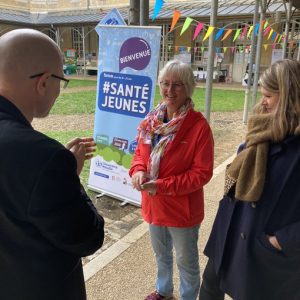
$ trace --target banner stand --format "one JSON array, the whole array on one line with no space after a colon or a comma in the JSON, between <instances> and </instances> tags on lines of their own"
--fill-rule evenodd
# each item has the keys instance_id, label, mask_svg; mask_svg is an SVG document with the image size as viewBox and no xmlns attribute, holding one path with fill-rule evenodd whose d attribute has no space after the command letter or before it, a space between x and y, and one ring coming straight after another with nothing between
<instances>
[{"instance_id":1,"label":"banner stand","mask_svg":"<svg viewBox=\"0 0 300 300\"><path fill-rule=\"evenodd\" d=\"M95 198L100 198L103 196L108 196L117 199L121 201L123 201L120 206L124 206L128 204L132 204L138 207L142 207L141 206L140 202L137 202L132 199L128 198L124 196L121 196L117 194L110 192L101 190L92 186L88 185L87 184L88 189L95 192L99 192L99 194L95 196L97 197Z\"/></svg>"}]
</instances>

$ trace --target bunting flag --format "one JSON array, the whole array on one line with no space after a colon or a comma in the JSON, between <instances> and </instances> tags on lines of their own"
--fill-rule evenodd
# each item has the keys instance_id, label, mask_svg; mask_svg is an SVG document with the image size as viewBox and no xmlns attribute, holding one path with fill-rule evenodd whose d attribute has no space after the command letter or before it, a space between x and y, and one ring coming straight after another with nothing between
<instances>
[{"instance_id":1,"label":"bunting flag","mask_svg":"<svg viewBox=\"0 0 300 300\"><path fill-rule=\"evenodd\" d=\"M196 53L198 48L199 47L194 47L194 53Z\"/></svg>"},{"instance_id":2,"label":"bunting flag","mask_svg":"<svg viewBox=\"0 0 300 300\"><path fill-rule=\"evenodd\" d=\"M153 13L152 17L152 21L156 19L156 18L163 6L165 2L164 0L156 0Z\"/></svg>"},{"instance_id":3,"label":"bunting flag","mask_svg":"<svg viewBox=\"0 0 300 300\"><path fill-rule=\"evenodd\" d=\"M180 36L185 32L190 25L192 23L193 19L189 17L187 17L183 25L182 29L180 33Z\"/></svg>"},{"instance_id":4,"label":"bunting flag","mask_svg":"<svg viewBox=\"0 0 300 300\"><path fill-rule=\"evenodd\" d=\"M187 49L189 53L191 51L191 47L189 47Z\"/></svg>"},{"instance_id":5,"label":"bunting flag","mask_svg":"<svg viewBox=\"0 0 300 300\"><path fill-rule=\"evenodd\" d=\"M170 32L173 30L179 19L181 15L181 13L179 11L175 10L174 9L172 24L170 30Z\"/></svg>"},{"instance_id":6,"label":"bunting flag","mask_svg":"<svg viewBox=\"0 0 300 300\"><path fill-rule=\"evenodd\" d=\"M255 25L254 34L257 35L259 30L260 24L258 23Z\"/></svg>"},{"instance_id":7,"label":"bunting flag","mask_svg":"<svg viewBox=\"0 0 300 300\"><path fill-rule=\"evenodd\" d=\"M234 53L235 49L235 47L229 47L231 48L231 52Z\"/></svg>"},{"instance_id":8,"label":"bunting flag","mask_svg":"<svg viewBox=\"0 0 300 300\"><path fill-rule=\"evenodd\" d=\"M224 36L221 41L223 41L230 35L233 30L234 29L228 29L230 30L226 30L226 32Z\"/></svg>"},{"instance_id":9,"label":"bunting flag","mask_svg":"<svg viewBox=\"0 0 300 300\"><path fill-rule=\"evenodd\" d=\"M280 35L281 34L276 34L276 36L274 40L274 42L275 44L278 39Z\"/></svg>"},{"instance_id":10,"label":"bunting flag","mask_svg":"<svg viewBox=\"0 0 300 300\"><path fill-rule=\"evenodd\" d=\"M235 41L238 37L241 31L241 28L237 30L234 37L233 42L235 42Z\"/></svg>"},{"instance_id":11,"label":"bunting flag","mask_svg":"<svg viewBox=\"0 0 300 300\"><path fill-rule=\"evenodd\" d=\"M268 27L270 26L268 26L269 24L268 20L266 20L263 27L265 29Z\"/></svg>"},{"instance_id":12,"label":"bunting flag","mask_svg":"<svg viewBox=\"0 0 300 300\"><path fill-rule=\"evenodd\" d=\"M201 50L202 55L204 51L204 47L202 45Z\"/></svg>"},{"instance_id":13,"label":"bunting flag","mask_svg":"<svg viewBox=\"0 0 300 300\"><path fill-rule=\"evenodd\" d=\"M264 50L266 51L268 47L268 44L266 44L262 45L264 46Z\"/></svg>"},{"instance_id":14,"label":"bunting flag","mask_svg":"<svg viewBox=\"0 0 300 300\"><path fill-rule=\"evenodd\" d=\"M271 39L272 42L275 43L275 39L277 35L276 32L273 32Z\"/></svg>"},{"instance_id":15,"label":"bunting flag","mask_svg":"<svg viewBox=\"0 0 300 300\"><path fill-rule=\"evenodd\" d=\"M267 36L271 29L271 26L269 26L265 29L264 34L264 36Z\"/></svg>"},{"instance_id":16,"label":"bunting flag","mask_svg":"<svg viewBox=\"0 0 300 300\"><path fill-rule=\"evenodd\" d=\"M253 25L251 25L248 32L247 37L248 39L253 29Z\"/></svg>"},{"instance_id":17,"label":"bunting flag","mask_svg":"<svg viewBox=\"0 0 300 300\"><path fill-rule=\"evenodd\" d=\"M198 23L197 27L196 28L193 36L193 40L195 40L204 26L204 24L202 23Z\"/></svg>"},{"instance_id":18,"label":"bunting flag","mask_svg":"<svg viewBox=\"0 0 300 300\"><path fill-rule=\"evenodd\" d=\"M273 50L274 49L276 49L276 44L274 42L272 45Z\"/></svg>"},{"instance_id":19,"label":"bunting flag","mask_svg":"<svg viewBox=\"0 0 300 300\"><path fill-rule=\"evenodd\" d=\"M203 40L203 42L210 36L215 28L216 27L214 27L210 25Z\"/></svg>"},{"instance_id":20,"label":"bunting flag","mask_svg":"<svg viewBox=\"0 0 300 300\"><path fill-rule=\"evenodd\" d=\"M271 28L269 35L267 39L269 40L272 35L274 30Z\"/></svg>"},{"instance_id":21,"label":"bunting flag","mask_svg":"<svg viewBox=\"0 0 300 300\"><path fill-rule=\"evenodd\" d=\"M278 43L280 43L283 37L283 35L281 34L278 40Z\"/></svg>"},{"instance_id":22,"label":"bunting flag","mask_svg":"<svg viewBox=\"0 0 300 300\"><path fill-rule=\"evenodd\" d=\"M220 38L224 31L224 28L220 28L222 29L219 29L216 35L215 40L216 41Z\"/></svg>"},{"instance_id":23,"label":"bunting flag","mask_svg":"<svg viewBox=\"0 0 300 300\"><path fill-rule=\"evenodd\" d=\"M224 54L225 52L226 54L227 48L228 47L223 47Z\"/></svg>"},{"instance_id":24,"label":"bunting flag","mask_svg":"<svg viewBox=\"0 0 300 300\"><path fill-rule=\"evenodd\" d=\"M247 30L248 29L246 25L243 29L243 30L240 37L243 38L246 36Z\"/></svg>"}]
</instances>

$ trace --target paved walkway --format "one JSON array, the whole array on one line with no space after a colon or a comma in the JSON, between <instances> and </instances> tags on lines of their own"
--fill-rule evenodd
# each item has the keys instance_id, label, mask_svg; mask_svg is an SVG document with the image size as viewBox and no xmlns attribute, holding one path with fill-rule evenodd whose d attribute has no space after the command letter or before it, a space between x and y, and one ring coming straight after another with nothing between
<instances>
[{"instance_id":1,"label":"paved walkway","mask_svg":"<svg viewBox=\"0 0 300 300\"><path fill-rule=\"evenodd\" d=\"M148 224L142 223L112 246L84 266L84 273L86 281L88 300L113 300L120 299L143 300L144 296L155 290L155 265L154 258L149 240L148 231ZM222 196L224 181L224 171L227 164L233 159L234 155L215 168L213 178L205 188L205 220L201 226L199 244L200 262L201 274L206 263L206 259L202 253L210 231L218 205L218 203ZM174 275L175 293L176 300L178 298L178 274L176 270Z\"/></svg>"}]
</instances>

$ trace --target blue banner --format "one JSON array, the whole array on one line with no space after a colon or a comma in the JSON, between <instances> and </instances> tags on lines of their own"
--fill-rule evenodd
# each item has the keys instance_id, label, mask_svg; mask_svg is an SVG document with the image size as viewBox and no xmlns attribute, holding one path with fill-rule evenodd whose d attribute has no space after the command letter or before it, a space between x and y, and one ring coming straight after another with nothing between
<instances>
[{"instance_id":1,"label":"blue banner","mask_svg":"<svg viewBox=\"0 0 300 300\"><path fill-rule=\"evenodd\" d=\"M138 125L152 107L155 93L157 70L159 58L161 27L154 27L97 25L96 31L99 35L98 76L95 117L94 132L94 137L97 144L97 155L92 159L88 187L94 190L102 192L121 200L140 205L140 193L133 189L128 172L133 154L137 145L136 138Z\"/></svg>"}]
</instances>

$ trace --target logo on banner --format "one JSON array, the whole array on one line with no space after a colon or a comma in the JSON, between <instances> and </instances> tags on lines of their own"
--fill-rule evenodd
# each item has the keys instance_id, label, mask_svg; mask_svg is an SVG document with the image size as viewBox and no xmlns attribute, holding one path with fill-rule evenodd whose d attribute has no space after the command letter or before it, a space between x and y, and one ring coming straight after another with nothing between
<instances>
[{"instance_id":1,"label":"logo on banner","mask_svg":"<svg viewBox=\"0 0 300 300\"><path fill-rule=\"evenodd\" d=\"M134 37L126 40L121 47L120 51L119 60L119 71L123 70L124 68L129 67L135 70L142 70L146 68L150 61L151 57L151 49L148 43L148 42L141 38Z\"/></svg>"},{"instance_id":2,"label":"logo on banner","mask_svg":"<svg viewBox=\"0 0 300 300\"><path fill-rule=\"evenodd\" d=\"M152 81L150 77L108 72L102 72L100 75L100 84L98 102L98 106L99 110L125 115L142 118L146 115L150 108L152 88Z\"/></svg>"}]
</instances>

